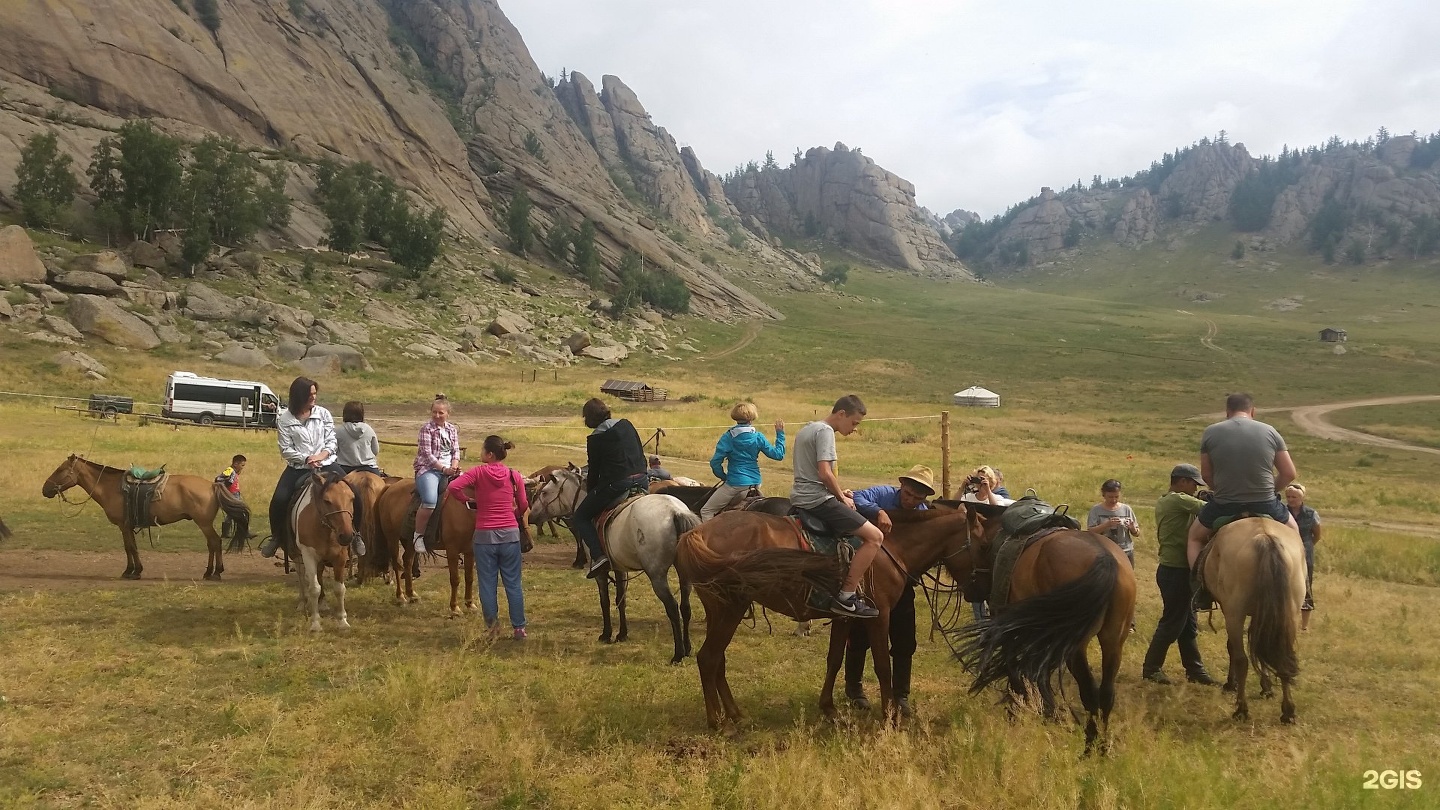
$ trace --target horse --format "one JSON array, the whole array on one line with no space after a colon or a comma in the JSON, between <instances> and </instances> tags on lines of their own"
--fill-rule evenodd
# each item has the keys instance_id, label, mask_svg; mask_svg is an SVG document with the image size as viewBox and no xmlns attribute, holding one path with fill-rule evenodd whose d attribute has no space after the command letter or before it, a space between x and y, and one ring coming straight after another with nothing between
<instances>
[{"instance_id":1,"label":"horse","mask_svg":"<svg viewBox=\"0 0 1440 810\"><path fill-rule=\"evenodd\" d=\"M754 602L800 621L832 617L828 610L810 606L808 596L817 589L830 594L838 590L848 568L834 557L805 550L800 536L790 519L756 512L734 511L719 515L682 537L677 552L677 569L692 581L706 610L707 635L696 657L709 726L714 730L742 718L729 687L726 670L726 649ZM880 615L863 621L869 635L880 692L882 719L898 723L898 710L893 700L889 641L889 616L908 580L941 563L957 582L969 577L973 568L972 539L995 533L1000 525L969 504L918 511L889 511L893 528L867 576L868 592ZM843 660L851 619L833 619L819 708L826 718L835 718L834 685Z\"/></svg>"},{"instance_id":2,"label":"horse","mask_svg":"<svg viewBox=\"0 0 1440 810\"><path fill-rule=\"evenodd\" d=\"M1108 750L1108 721L1115 704L1115 682L1135 603L1136 585L1133 570L1120 548L1102 535L1064 528L1039 538L1018 556L1011 575L1007 604L993 615L965 628L957 657L975 677L969 692L977 694L999 680L1008 683L1007 699L1012 717L1017 699L1025 694L1028 683L1039 694L1046 718L1055 716L1054 682L1062 665L1074 676L1086 715L1085 754L1092 753L1103 727L1102 753ZM1098 637L1101 651L1101 680L1097 687L1087 656L1090 639ZM993 548L989 542L979 551L979 559L993 560Z\"/></svg>"},{"instance_id":3,"label":"horse","mask_svg":"<svg viewBox=\"0 0 1440 810\"><path fill-rule=\"evenodd\" d=\"M1236 692L1236 707L1232 716L1237 720L1248 720L1246 686L1249 664L1246 654L1246 642L1260 678L1262 697L1272 697L1271 672L1279 677L1282 686L1281 723L1295 723L1296 714L1291 695L1291 683L1299 671L1296 641L1305 589L1304 548L1298 533L1285 524L1264 518L1245 518L1225 525L1217 531L1202 567L1205 584L1219 605L1226 621L1229 667L1225 690ZM1247 633L1245 618L1251 618Z\"/></svg>"},{"instance_id":4,"label":"horse","mask_svg":"<svg viewBox=\"0 0 1440 810\"><path fill-rule=\"evenodd\" d=\"M319 601L322 589L320 578L326 565L333 567L335 583L335 614L340 630L350 629L345 608L345 578L351 543L364 519L363 498L344 476L334 472L312 472L308 482L291 506L291 519L299 560L298 582L302 609L307 609L310 620L309 631L320 632Z\"/></svg>"},{"instance_id":5,"label":"horse","mask_svg":"<svg viewBox=\"0 0 1440 810\"><path fill-rule=\"evenodd\" d=\"M42 494L46 499L62 496L66 490L79 486L101 507L109 521L121 530L127 563L122 579L140 579L143 570L134 536L137 527L129 525L122 490L125 471L100 464L72 454L55 469L42 485ZM224 570L222 541L213 524L220 507L211 478L191 475L170 474L162 497L149 505L156 525L166 525L188 519L196 523L207 540L208 557L204 580L220 580Z\"/></svg>"},{"instance_id":6,"label":"horse","mask_svg":"<svg viewBox=\"0 0 1440 810\"><path fill-rule=\"evenodd\" d=\"M412 544L413 533L409 529L414 509L414 479L401 479L390 484L379 497L374 512L374 545L362 559L362 579L381 574L388 569L395 584L395 603L401 605L420 601L413 588L413 574L417 557ZM459 607L458 597L463 565L466 608L472 611L480 609L474 589L475 568L473 547L474 513L463 500L453 498L444 491L437 507L436 550L444 552L450 576L450 614L452 618L463 615Z\"/></svg>"},{"instance_id":7,"label":"horse","mask_svg":"<svg viewBox=\"0 0 1440 810\"><path fill-rule=\"evenodd\" d=\"M644 572L664 607L671 626L674 646L671 664L680 663L691 651L689 628L691 617L689 580L682 572L679 577L680 599L678 603L670 589L668 574L674 563L676 543L682 534L701 524L699 518L680 500L665 494L648 494L632 500L623 508L613 512L605 531L610 566L616 585L616 604L619 617L619 632L614 641L623 641L629 637L625 603L627 584L624 574L633 571ZM574 467L554 471L550 481L542 485L531 504L530 523L571 515L585 496L584 479ZM612 643L609 593L610 575L596 578L603 618L601 642Z\"/></svg>"},{"instance_id":8,"label":"horse","mask_svg":"<svg viewBox=\"0 0 1440 810\"><path fill-rule=\"evenodd\" d=\"M363 470L357 470L344 476L344 481L355 491L360 507L356 520L356 528L364 540L372 543L376 531L375 520L376 506L380 496L388 486L387 480L382 476ZM356 556L350 556L349 563L353 568L357 561ZM365 555L360 555L361 559L372 553L368 547ZM358 516L363 514L363 520Z\"/></svg>"},{"instance_id":9,"label":"horse","mask_svg":"<svg viewBox=\"0 0 1440 810\"><path fill-rule=\"evenodd\" d=\"M537 490L549 477L553 472L564 468L556 465L547 465L524 478L528 500L533 500ZM550 532L550 536L558 540L558 527L568 528L565 518L557 518L537 525L536 537L543 537L548 526ZM577 557L571 566L578 569L584 567L585 561L583 546L577 539Z\"/></svg>"}]
</instances>

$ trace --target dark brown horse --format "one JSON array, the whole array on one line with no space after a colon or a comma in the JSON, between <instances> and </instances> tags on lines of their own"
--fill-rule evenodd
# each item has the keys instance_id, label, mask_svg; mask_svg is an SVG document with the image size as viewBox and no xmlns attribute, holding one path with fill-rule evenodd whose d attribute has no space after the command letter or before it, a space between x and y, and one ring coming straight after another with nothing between
<instances>
[{"instance_id":1,"label":"dark brown horse","mask_svg":"<svg viewBox=\"0 0 1440 810\"><path fill-rule=\"evenodd\" d=\"M1067 667L1075 679L1087 715L1085 751L1090 754L1103 728L1102 754L1108 747L1108 721L1115 704L1115 684L1135 602L1136 585L1132 568L1120 548L1102 535L1066 529L1046 535L1025 549L1016 561L1009 584L1007 604L992 616L966 628L958 658L976 676L970 692L978 693L993 683L1006 682L1012 713L1015 700L1034 686L1047 717L1055 715L1054 684L1061 667ZM1101 650L1101 680L1097 686L1087 656L1089 640L1098 636ZM979 559L993 560L989 541L979 551Z\"/></svg>"},{"instance_id":2,"label":"dark brown horse","mask_svg":"<svg viewBox=\"0 0 1440 810\"><path fill-rule=\"evenodd\" d=\"M753 602L798 620L830 618L829 611L812 608L806 599L814 587L829 593L838 589L847 569L837 559L804 551L790 520L756 512L727 512L681 537L676 564L692 581L706 609L707 635L696 657L709 725L717 729L742 717L728 685L725 651ZM889 512L894 528L866 578L866 588L880 615L866 620L881 697L882 716L889 722L897 719L892 693L889 648L889 614L910 578L941 562L957 582L970 577L972 566L970 537L994 533L999 521L987 523L978 511L961 508ZM827 718L835 716L834 685L843 660L850 619L833 621L820 706Z\"/></svg>"},{"instance_id":3,"label":"dark brown horse","mask_svg":"<svg viewBox=\"0 0 1440 810\"><path fill-rule=\"evenodd\" d=\"M1271 674L1278 676L1282 684L1281 722L1294 724L1296 715L1290 688L1299 671L1296 642L1300 613L1305 593L1305 568L1303 544L1297 532L1286 524L1259 517L1234 521L1218 530L1204 564L1204 581L1224 613L1230 662L1225 690L1236 692L1235 720L1249 719L1246 684L1250 661L1246 654L1246 640L1261 681L1261 697L1272 696Z\"/></svg>"},{"instance_id":4,"label":"dark brown horse","mask_svg":"<svg viewBox=\"0 0 1440 810\"><path fill-rule=\"evenodd\" d=\"M125 471L105 466L72 454L43 482L42 493L46 498L53 498L78 485L101 507L109 521L121 530L127 562L122 578L139 579L143 570L135 539L136 528L128 523L122 490ZM204 578L219 580L224 570L222 540L213 525L219 506L212 479L193 475L170 474L162 498L151 504L151 513L157 525L166 525L183 520L191 520L197 524L207 540L208 558Z\"/></svg>"}]
</instances>

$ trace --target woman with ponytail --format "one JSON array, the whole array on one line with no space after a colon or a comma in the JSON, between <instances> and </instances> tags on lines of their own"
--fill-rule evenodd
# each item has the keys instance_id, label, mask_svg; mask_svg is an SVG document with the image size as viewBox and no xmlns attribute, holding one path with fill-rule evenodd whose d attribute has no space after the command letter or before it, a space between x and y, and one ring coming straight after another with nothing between
<instances>
[{"instance_id":1,"label":"woman with ponytail","mask_svg":"<svg viewBox=\"0 0 1440 810\"><path fill-rule=\"evenodd\" d=\"M514 640L524 640L527 636L521 576L521 524L529 507L523 479L519 473L503 463L513 445L497 435L490 435L484 440L482 464L467 471L450 483L448 491L452 498L470 500L475 503L475 527L472 539L477 573L479 596L485 622L492 636L498 634L498 602L497 579L504 584Z\"/></svg>"}]
</instances>

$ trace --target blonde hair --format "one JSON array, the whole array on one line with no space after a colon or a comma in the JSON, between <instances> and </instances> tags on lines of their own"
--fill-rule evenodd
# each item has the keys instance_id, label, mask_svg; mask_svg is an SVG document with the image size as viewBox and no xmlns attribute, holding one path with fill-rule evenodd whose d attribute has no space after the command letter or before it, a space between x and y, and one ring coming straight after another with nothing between
<instances>
[{"instance_id":1,"label":"blonde hair","mask_svg":"<svg viewBox=\"0 0 1440 810\"><path fill-rule=\"evenodd\" d=\"M758 409L753 403L745 402L740 402L733 407L730 413L730 417L733 421L740 422L754 422L758 417Z\"/></svg>"},{"instance_id":2,"label":"blonde hair","mask_svg":"<svg viewBox=\"0 0 1440 810\"><path fill-rule=\"evenodd\" d=\"M1292 483L1285 488L1286 492L1293 490L1297 492L1301 495L1303 501L1307 495L1307 491L1304 485L1297 483Z\"/></svg>"},{"instance_id":3,"label":"blonde hair","mask_svg":"<svg viewBox=\"0 0 1440 810\"><path fill-rule=\"evenodd\" d=\"M989 466L981 466L976 468L973 474L985 478L992 490L998 485L999 480L995 470Z\"/></svg>"}]
</instances>

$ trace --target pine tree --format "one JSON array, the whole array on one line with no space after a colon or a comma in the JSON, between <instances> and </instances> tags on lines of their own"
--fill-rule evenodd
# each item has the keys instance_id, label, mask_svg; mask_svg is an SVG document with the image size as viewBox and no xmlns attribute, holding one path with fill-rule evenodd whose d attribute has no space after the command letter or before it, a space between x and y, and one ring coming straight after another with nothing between
<instances>
[{"instance_id":1,"label":"pine tree","mask_svg":"<svg viewBox=\"0 0 1440 810\"><path fill-rule=\"evenodd\" d=\"M221 22L217 0L192 0L199 21L213 34L218 32Z\"/></svg>"},{"instance_id":2,"label":"pine tree","mask_svg":"<svg viewBox=\"0 0 1440 810\"><path fill-rule=\"evenodd\" d=\"M17 171L17 180L14 191L26 223L35 226L48 226L56 223L73 199L77 185L76 177L70 168L72 159L58 151L58 140L54 132L47 130L31 136L22 150Z\"/></svg>"},{"instance_id":3,"label":"pine tree","mask_svg":"<svg viewBox=\"0 0 1440 810\"><path fill-rule=\"evenodd\" d=\"M506 228L511 241L512 251L521 256L526 256L534 240L533 227L530 221L532 205L524 186L519 186L513 195L506 212Z\"/></svg>"},{"instance_id":4,"label":"pine tree","mask_svg":"<svg viewBox=\"0 0 1440 810\"><path fill-rule=\"evenodd\" d=\"M603 284L604 279L599 256L596 246L596 227L591 220L585 218L574 240L573 260L576 271L593 288L599 289Z\"/></svg>"}]
</instances>

